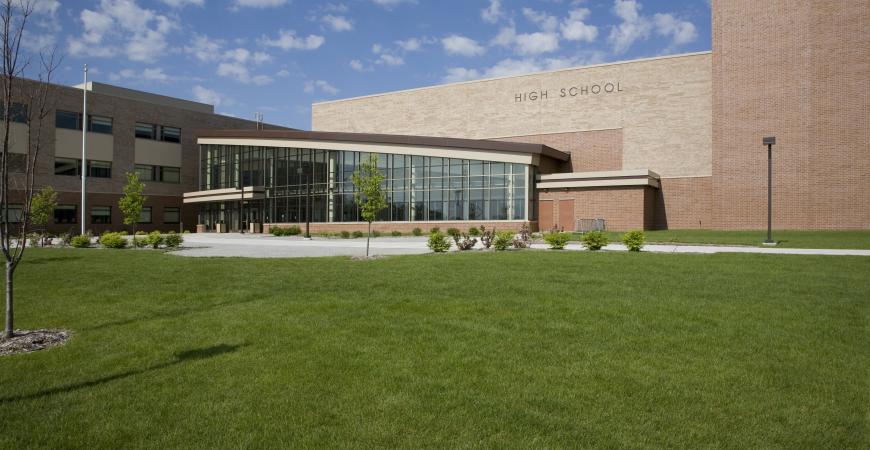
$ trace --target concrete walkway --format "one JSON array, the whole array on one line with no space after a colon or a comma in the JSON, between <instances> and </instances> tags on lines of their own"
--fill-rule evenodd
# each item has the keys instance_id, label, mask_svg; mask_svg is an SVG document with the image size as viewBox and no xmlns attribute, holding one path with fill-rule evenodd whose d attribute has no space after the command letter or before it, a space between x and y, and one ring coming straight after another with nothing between
<instances>
[{"instance_id":1,"label":"concrete walkway","mask_svg":"<svg viewBox=\"0 0 870 450\"><path fill-rule=\"evenodd\" d=\"M175 255L197 257L244 257L267 258L340 256L365 256L366 239L316 238L306 240L300 237L278 237L260 234L207 234L185 234L184 249L171 253ZM650 244L644 247L644 252L677 253L740 253L855 256L870 256L870 250L772 248L760 247L698 245L672 245ZM384 255L423 254L431 251L426 247L427 237L380 237L371 239L371 255ZM610 244L603 249L610 251L628 251L623 244ZM579 243L570 243L565 249L572 251L586 251ZM547 244L532 244L533 249L547 249ZM478 243L478 249L483 247Z\"/></svg>"}]
</instances>

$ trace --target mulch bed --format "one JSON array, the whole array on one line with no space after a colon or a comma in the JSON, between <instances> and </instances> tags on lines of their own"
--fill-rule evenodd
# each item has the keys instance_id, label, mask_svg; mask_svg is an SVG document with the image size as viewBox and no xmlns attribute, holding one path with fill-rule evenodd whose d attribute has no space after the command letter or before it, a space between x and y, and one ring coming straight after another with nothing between
<instances>
[{"instance_id":1,"label":"mulch bed","mask_svg":"<svg viewBox=\"0 0 870 450\"><path fill-rule=\"evenodd\" d=\"M0 337L0 356L24 353L28 353L53 347L64 345L71 336L70 331L60 330L52 330L42 329L40 330L15 330L13 338Z\"/></svg>"}]
</instances>

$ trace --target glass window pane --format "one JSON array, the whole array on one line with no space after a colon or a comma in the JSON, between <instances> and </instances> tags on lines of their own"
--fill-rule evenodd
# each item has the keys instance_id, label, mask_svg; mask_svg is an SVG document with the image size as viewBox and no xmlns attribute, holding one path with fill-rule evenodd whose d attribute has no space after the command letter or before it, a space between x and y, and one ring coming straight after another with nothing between
<instances>
[{"instance_id":1,"label":"glass window pane","mask_svg":"<svg viewBox=\"0 0 870 450\"><path fill-rule=\"evenodd\" d=\"M107 206L95 206L91 208L91 222L94 224L111 224L111 207Z\"/></svg>"},{"instance_id":2,"label":"glass window pane","mask_svg":"<svg viewBox=\"0 0 870 450\"><path fill-rule=\"evenodd\" d=\"M180 168L172 167L161 167L161 181L171 183L180 183Z\"/></svg>"},{"instance_id":3,"label":"glass window pane","mask_svg":"<svg viewBox=\"0 0 870 450\"><path fill-rule=\"evenodd\" d=\"M55 175L78 176L79 174L79 167L80 163L78 159L59 158L55 158Z\"/></svg>"},{"instance_id":4,"label":"glass window pane","mask_svg":"<svg viewBox=\"0 0 870 450\"><path fill-rule=\"evenodd\" d=\"M111 162L101 161L88 161L88 168L89 166L88 175L89 177L106 178L111 178Z\"/></svg>"},{"instance_id":5,"label":"glass window pane","mask_svg":"<svg viewBox=\"0 0 870 450\"><path fill-rule=\"evenodd\" d=\"M54 211L54 222L57 224L73 224L77 222L77 217L78 217L76 205L58 205Z\"/></svg>"},{"instance_id":6,"label":"glass window pane","mask_svg":"<svg viewBox=\"0 0 870 450\"><path fill-rule=\"evenodd\" d=\"M149 224L152 223L152 206L144 206L140 212L140 216L138 222L139 223Z\"/></svg>"},{"instance_id":7,"label":"glass window pane","mask_svg":"<svg viewBox=\"0 0 870 450\"><path fill-rule=\"evenodd\" d=\"M113 129L113 125L112 118L108 117L98 116L89 116L90 123L88 129L92 132L108 134L112 134Z\"/></svg>"},{"instance_id":8,"label":"glass window pane","mask_svg":"<svg viewBox=\"0 0 870 450\"><path fill-rule=\"evenodd\" d=\"M164 207L164 213L163 222L166 224L176 224L180 222L180 207Z\"/></svg>"},{"instance_id":9,"label":"glass window pane","mask_svg":"<svg viewBox=\"0 0 870 450\"><path fill-rule=\"evenodd\" d=\"M135 171L141 181L154 181L155 167L151 165L135 165Z\"/></svg>"},{"instance_id":10,"label":"glass window pane","mask_svg":"<svg viewBox=\"0 0 870 450\"><path fill-rule=\"evenodd\" d=\"M181 132L180 128L164 126L163 125L161 135L161 140L168 142L180 143L181 137Z\"/></svg>"},{"instance_id":11,"label":"glass window pane","mask_svg":"<svg viewBox=\"0 0 870 450\"><path fill-rule=\"evenodd\" d=\"M155 125L151 124L137 122L135 125L135 138L151 139L155 139L156 137Z\"/></svg>"},{"instance_id":12,"label":"glass window pane","mask_svg":"<svg viewBox=\"0 0 870 450\"><path fill-rule=\"evenodd\" d=\"M62 128L67 129L80 130L79 113L58 110L56 113L56 128Z\"/></svg>"}]
</instances>

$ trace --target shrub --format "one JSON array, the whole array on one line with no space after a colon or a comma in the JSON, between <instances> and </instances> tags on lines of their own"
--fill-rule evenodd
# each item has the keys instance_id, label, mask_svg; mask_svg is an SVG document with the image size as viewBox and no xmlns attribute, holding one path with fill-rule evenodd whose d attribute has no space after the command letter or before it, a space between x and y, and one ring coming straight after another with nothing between
<instances>
[{"instance_id":1,"label":"shrub","mask_svg":"<svg viewBox=\"0 0 870 450\"><path fill-rule=\"evenodd\" d=\"M469 250L473 249L479 239L472 237L468 234L463 234L458 238L454 238L457 248L462 251Z\"/></svg>"},{"instance_id":2,"label":"shrub","mask_svg":"<svg viewBox=\"0 0 870 450\"><path fill-rule=\"evenodd\" d=\"M460 230L452 227L447 229L447 235L454 239L455 240L459 238L461 234Z\"/></svg>"},{"instance_id":3,"label":"shrub","mask_svg":"<svg viewBox=\"0 0 870 450\"><path fill-rule=\"evenodd\" d=\"M476 237L480 236L480 231L479 229L475 227L471 227L470 229L469 227L468 234L469 236Z\"/></svg>"},{"instance_id":4,"label":"shrub","mask_svg":"<svg viewBox=\"0 0 870 450\"><path fill-rule=\"evenodd\" d=\"M341 231L340 234L341 238L346 239L350 238L351 237L351 233L349 231L345 230L343 231Z\"/></svg>"},{"instance_id":5,"label":"shrub","mask_svg":"<svg viewBox=\"0 0 870 450\"><path fill-rule=\"evenodd\" d=\"M437 231L430 234L427 244L430 249L434 252L444 252L448 251L451 245L448 237L439 231Z\"/></svg>"},{"instance_id":6,"label":"shrub","mask_svg":"<svg viewBox=\"0 0 870 450\"><path fill-rule=\"evenodd\" d=\"M514 238L513 243L514 248L520 249L525 248L529 248L531 244L531 235L530 230L527 224L524 224L521 229L517 237Z\"/></svg>"},{"instance_id":7,"label":"shrub","mask_svg":"<svg viewBox=\"0 0 870 450\"><path fill-rule=\"evenodd\" d=\"M157 249L164 241L164 239L160 232L155 230L148 234L144 239L145 241L145 245L150 246L154 249Z\"/></svg>"},{"instance_id":8,"label":"shrub","mask_svg":"<svg viewBox=\"0 0 870 450\"><path fill-rule=\"evenodd\" d=\"M40 233L34 233L28 233L26 237L29 241L29 246L32 247L36 247L40 245L41 237L42 237Z\"/></svg>"},{"instance_id":9,"label":"shrub","mask_svg":"<svg viewBox=\"0 0 870 450\"><path fill-rule=\"evenodd\" d=\"M589 231L582 235L581 240L586 248L589 250L595 251L599 250L605 246L609 243L609 241L605 233L601 231Z\"/></svg>"},{"instance_id":10,"label":"shrub","mask_svg":"<svg viewBox=\"0 0 870 450\"><path fill-rule=\"evenodd\" d=\"M371 236L376 238L381 236L381 232L376 230L374 230L371 232Z\"/></svg>"},{"instance_id":11,"label":"shrub","mask_svg":"<svg viewBox=\"0 0 870 450\"><path fill-rule=\"evenodd\" d=\"M135 234L137 236L145 236L146 234L146 232L142 230L137 230Z\"/></svg>"},{"instance_id":12,"label":"shrub","mask_svg":"<svg viewBox=\"0 0 870 450\"><path fill-rule=\"evenodd\" d=\"M70 242L72 238L72 234L68 232L66 233L62 233L59 237L59 242L62 247L70 246Z\"/></svg>"},{"instance_id":13,"label":"shrub","mask_svg":"<svg viewBox=\"0 0 870 450\"><path fill-rule=\"evenodd\" d=\"M440 228L438 227L434 227L430 229L430 234L433 233L438 233L440 232Z\"/></svg>"},{"instance_id":14,"label":"shrub","mask_svg":"<svg viewBox=\"0 0 870 450\"><path fill-rule=\"evenodd\" d=\"M176 248L180 247L183 242L183 238L182 235L178 234L171 230L165 237L164 235L164 241L167 248Z\"/></svg>"},{"instance_id":15,"label":"shrub","mask_svg":"<svg viewBox=\"0 0 870 450\"><path fill-rule=\"evenodd\" d=\"M284 236L285 234L285 229L281 227L273 227L270 227L270 228L269 233L275 236Z\"/></svg>"},{"instance_id":16,"label":"shrub","mask_svg":"<svg viewBox=\"0 0 870 450\"><path fill-rule=\"evenodd\" d=\"M491 248L495 234L495 230L487 230L484 225L480 227L481 237L481 242L486 250L487 249Z\"/></svg>"},{"instance_id":17,"label":"shrub","mask_svg":"<svg viewBox=\"0 0 870 450\"><path fill-rule=\"evenodd\" d=\"M299 226L294 225L287 228L286 229L286 234L292 236L301 234L302 230Z\"/></svg>"},{"instance_id":18,"label":"shrub","mask_svg":"<svg viewBox=\"0 0 870 450\"><path fill-rule=\"evenodd\" d=\"M629 251L640 252L645 242L645 236L643 231L638 230L634 230L628 232L623 235L621 239L623 243L628 249Z\"/></svg>"},{"instance_id":19,"label":"shrub","mask_svg":"<svg viewBox=\"0 0 870 450\"><path fill-rule=\"evenodd\" d=\"M109 231L103 233L99 239L99 243L105 248L121 249L127 247L127 240L123 238L121 232L107 232Z\"/></svg>"},{"instance_id":20,"label":"shrub","mask_svg":"<svg viewBox=\"0 0 870 450\"><path fill-rule=\"evenodd\" d=\"M412 235L415 236L422 236L422 230L419 228L414 228L412 231Z\"/></svg>"},{"instance_id":21,"label":"shrub","mask_svg":"<svg viewBox=\"0 0 870 450\"><path fill-rule=\"evenodd\" d=\"M492 244L495 249L500 251L508 249L511 245L514 239L515 233L511 231L501 231L496 233Z\"/></svg>"},{"instance_id":22,"label":"shrub","mask_svg":"<svg viewBox=\"0 0 870 450\"><path fill-rule=\"evenodd\" d=\"M132 245L136 248L143 248L147 246L148 244L148 240L146 235L143 231L141 235L137 232L137 235L134 235L132 241Z\"/></svg>"},{"instance_id":23,"label":"shrub","mask_svg":"<svg viewBox=\"0 0 870 450\"><path fill-rule=\"evenodd\" d=\"M70 245L75 248L85 248L90 247L91 243L91 237L88 233L84 235L76 235L70 239Z\"/></svg>"},{"instance_id":24,"label":"shrub","mask_svg":"<svg viewBox=\"0 0 870 450\"><path fill-rule=\"evenodd\" d=\"M362 232L358 230L352 232L352 236L355 238L360 238L364 236L363 232Z\"/></svg>"},{"instance_id":25,"label":"shrub","mask_svg":"<svg viewBox=\"0 0 870 450\"><path fill-rule=\"evenodd\" d=\"M391 236L398 237L402 236L402 232L398 231L392 231L391 234Z\"/></svg>"},{"instance_id":26,"label":"shrub","mask_svg":"<svg viewBox=\"0 0 870 450\"><path fill-rule=\"evenodd\" d=\"M544 234L543 239L550 245L550 249L559 250L564 249L566 245L570 239L571 235L570 233L566 233L553 231L548 233Z\"/></svg>"}]
</instances>

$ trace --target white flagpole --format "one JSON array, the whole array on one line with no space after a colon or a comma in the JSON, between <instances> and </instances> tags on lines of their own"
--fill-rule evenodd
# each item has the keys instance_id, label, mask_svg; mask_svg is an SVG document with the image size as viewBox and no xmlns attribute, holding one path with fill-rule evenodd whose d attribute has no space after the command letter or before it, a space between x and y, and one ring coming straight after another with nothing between
<instances>
[{"instance_id":1,"label":"white flagpole","mask_svg":"<svg viewBox=\"0 0 870 450\"><path fill-rule=\"evenodd\" d=\"M87 99L88 83L87 77L88 69L86 63L84 67L83 111L82 116L82 151L81 174L81 234L84 235L86 231L86 188L87 166L87 156L86 152L88 120L87 111Z\"/></svg>"}]
</instances>

